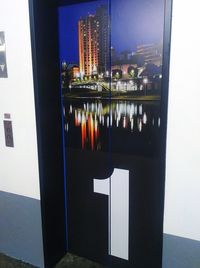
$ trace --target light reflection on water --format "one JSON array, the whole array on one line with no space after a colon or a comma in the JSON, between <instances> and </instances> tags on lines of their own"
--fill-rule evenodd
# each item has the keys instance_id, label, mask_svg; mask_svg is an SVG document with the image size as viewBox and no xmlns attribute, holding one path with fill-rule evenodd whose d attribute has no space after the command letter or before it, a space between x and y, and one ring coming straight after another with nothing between
<instances>
[{"instance_id":1,"label":"light reflection on water","mask_svg":"<svg viewBox=\"0 0 200 268\"><path fill-rule=\"evenodd\" d=\"M81 139L81 149L101 150L103 140L108 132L108 129L112 129L115 133L120 132L123 137L125 143L127 138L133 137L137 135L148 137L148 131L149 133L149 138L152 134L152 130L160 129L160 121L159 106L154 104L148 104L129 101L117 101L110 103L108 102L95 101L91 102L68 102L63 109L65 120L65 127L66 135L70 133L72 137L74 132L79 130L79 139Z\"/></svg>"}]
</instances>

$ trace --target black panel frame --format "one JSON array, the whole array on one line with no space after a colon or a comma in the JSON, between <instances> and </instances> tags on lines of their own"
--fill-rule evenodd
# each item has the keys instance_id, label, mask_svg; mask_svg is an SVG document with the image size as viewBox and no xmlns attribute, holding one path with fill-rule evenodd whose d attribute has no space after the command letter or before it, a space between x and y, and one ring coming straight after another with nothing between
<instances>
[{"instance_id":1,"label":"black panel frame","mask_svg":"<svg viewBox=\"0 0 200 268\"><path fill-rule=\"evenodd\" d=\"M44 255L45 267L52 268L61 259L66 252L66 230L65 207L64 180L63 146L62 135L62 124L61 101L59 90L60 86L59 71L59 60L57 36L57 12L55 2L44 0L29 0L30 21L33 65L36 117L39 166L40 181L41 205Z\"/></svg>"},{"instance_id":2,"label":"black panel frame","mask_svg":"<svg viewBox=\"0 0 200 268\"><path fill-rule=\"evenodd\" d=\"M65 195L63 146L62 125L62 106L60 92L60 69L58 39L58 18L57 9L59 6L92 1L96 0L29 0L29 5L32 49L34 83L37 131L40 181L42 220L45 267L52 268L62 258L67 251L66 195ZM161 172L164 183L165 179L166 142L167 124L168 91L169 81L170 47L171 28L172 6L172 0L165 0L165 17L163 59L163 93L161 97L161 148L162 152L161 157L161 164L162 168ZM164 210L164 198L160 205L162 210ZM165 187L163 183L163 197L164 195Z\"/></svg>"}]
</instances>

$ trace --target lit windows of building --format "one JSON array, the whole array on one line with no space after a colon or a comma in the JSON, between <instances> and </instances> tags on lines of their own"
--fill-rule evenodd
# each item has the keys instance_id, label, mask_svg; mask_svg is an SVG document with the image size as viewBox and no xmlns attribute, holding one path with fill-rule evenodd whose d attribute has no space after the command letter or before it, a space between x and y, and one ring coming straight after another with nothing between
<instances>
[{"instance_id":1,"label":"lit windows of building","mask_svg":"<svg viewBox=\"0 0 200 268\"><path fill-rule=\"evenodd\" d=\"M152 63L153 64L158 65L156 66L161 66L162 64L162 50L163 48L161 43L157 44L151 44L141 45L137 46L136 56L137 55L139 55L144 57L144 60L146 64Z\"/></svg>"},{"instance_id":2,"label":"lit windows of building","mask_svg":"<svg viewBox=\"0 0 200 268\"><path fill-rule=\"evenodd\" d=\"M108 11L105 5L97 8L95 16L91 14L84 18L80 19L78 25L79 47L79 60L80 72L81 72L88 76L92 75L97 72L104 72L108 69L109 59L109 22Z\"/></svg>"}]
</instances>

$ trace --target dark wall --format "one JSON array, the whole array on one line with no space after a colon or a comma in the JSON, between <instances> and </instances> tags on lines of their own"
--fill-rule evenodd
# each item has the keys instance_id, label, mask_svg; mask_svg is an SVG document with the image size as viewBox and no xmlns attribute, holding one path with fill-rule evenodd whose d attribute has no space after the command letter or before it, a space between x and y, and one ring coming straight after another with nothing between
<instances>
[{"instance_id":1,"label":"dark wall","mask_svg":"<svg viewBox=\"0 0 200 268\"><path fill-rule=\"evenodd\" d=\"M39 157L40 181L42 213L44 252L45 258L45 266L49 268L54 266L57 261L66 253L66 230L65 207L63 151L62 130L62 120L60 90L59 69L59 57L57 31L57 10L54 1L40 0L29 0L30 10L31 37L32 41L33 65L36 111L37 130Z\"/></svg>"}]
</instances>

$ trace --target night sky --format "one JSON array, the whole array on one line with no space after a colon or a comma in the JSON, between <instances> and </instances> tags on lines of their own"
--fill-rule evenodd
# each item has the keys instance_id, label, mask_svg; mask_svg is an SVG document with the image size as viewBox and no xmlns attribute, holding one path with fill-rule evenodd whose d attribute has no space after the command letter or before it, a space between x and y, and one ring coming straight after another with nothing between
<instances>
[{"instance_id":1,"label":"night sky","mask_svg":"<svg viewBox=\"0 0 200 268\"><path fill-rule=\"evenodd\" d=\"M164 19L164 0L111 0L111 43L118 53L127 50L134 51L137 45L160 42L162 40ZM103 4L108 4L108 0L100 0L92 2L72 5L59 8L59 30L60 60L69 62L78 63L78 21L82 15L83 18L89 14L94 14L97 7Z\"/></svg>"}]
</instances>

